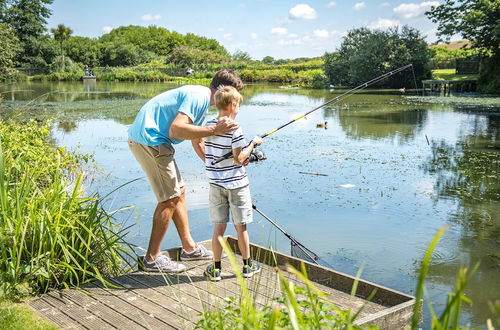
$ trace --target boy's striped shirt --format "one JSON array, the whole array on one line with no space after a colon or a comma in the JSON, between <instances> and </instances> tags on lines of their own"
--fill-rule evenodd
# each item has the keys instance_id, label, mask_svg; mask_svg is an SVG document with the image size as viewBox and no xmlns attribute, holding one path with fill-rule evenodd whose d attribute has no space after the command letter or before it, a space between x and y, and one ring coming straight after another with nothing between
<instances>
[{"instance_id":1,"label":"boy's striped shirt","mask_svg":"<svg viewBox=\"0 0 500 330\"><path fill-rule=\"evenodd\" d=\"M233 158L226 159L216 164L212 165L211 162L236 148L246 146L246 144L241 127L227 134L211 136L205 138L205 165L207 175L211 184L215 184L223 187L227 189L234 189L243 187L249 184L246 172L244 166L234 164ZM218 120L215 117L204 125L209 126L216 125Z\"/></svg>"}]
</instances>

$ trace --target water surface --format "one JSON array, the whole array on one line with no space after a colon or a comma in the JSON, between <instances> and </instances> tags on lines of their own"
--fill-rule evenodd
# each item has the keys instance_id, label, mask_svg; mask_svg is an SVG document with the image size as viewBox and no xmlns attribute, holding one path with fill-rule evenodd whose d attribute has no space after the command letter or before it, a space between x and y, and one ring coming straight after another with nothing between
<instances>
[{"instance_id":1,"label":"water surface","mask_svg":"<svg viewBox=\"0 0 500 330\"><path fill-rule=\"evenodd\" d=\"M440 313L447 294L452 290L459 267L470 267L480 260L479 270L466 291L475 304L464 308L463 323L471 322L472 326L483 326L490 315L487 303L500 297L500 99L469 96L445 98L413 97L386 90L367 90L320 110L266 138L262 147L268 159L248 167L254 203L265 213L337 270L353 275L364 265L363 278L413 295L421 259L432 237L441 226L450 224L433 257L427 288L435 309ZM151 217L156 202L140 168L128 150L126 132L141 105L150 98L174 85L146 83L98 83L94 85L79 83L39 83L2 86L10 115L37 117L55 117L54 134L57 144L92 154L101 169L94 177L91 188L103 194L132 179L141 178L114 193L108 204L111 209L133 204L137 211L122 213L120 219L127 224L135 224L128 237L132 243L145 247L149 237ZM237 118L248 138L271 130L302 113L338 95L341 91L318 91L299 89L282 89L277 86L251 85L244 90L245 101ZM192 150L189 141L176 146L176 156L187 185L189 214L192 233L196 240L208 240L212 229L207 216L208 188L203 166ZM271 246L289 254L290 242L256 213L254 223L249 228L252 242ZM164 249L180 244L174 228L170 228L164 243ZM316 124L326 122L329 129L316 128ZM321 173L328 176L303 174L299 172ZM216 115L212 108L208 118Z\"/></svg>"}]
</instances>

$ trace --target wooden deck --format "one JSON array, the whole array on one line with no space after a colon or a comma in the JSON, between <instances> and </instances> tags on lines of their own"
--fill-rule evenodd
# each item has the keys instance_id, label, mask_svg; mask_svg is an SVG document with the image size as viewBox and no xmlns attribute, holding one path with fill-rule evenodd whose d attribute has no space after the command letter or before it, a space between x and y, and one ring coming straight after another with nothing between
<instances>
[{"instance_id":1,"label":"wooden deck","mask_svg":"<svg viewBox=\"0 0 500 330\"><path fill-rule=\"evenodd\" d=\"M117 288L106 288L96 282L85 285L78 289L54 291L30 302L30 306L39 314L65 329L192 329L199 319L202 311L224 305L223 299L227 297L239 297L240 289L235 275L228 260L225 257L222 261L223 269L223 279L219 282L208 282L203 274L207 261L182 262L187 266L186 272L176 275L168 275L156 273L133 272L110 280ZM358 310L361 306L365 305L357 323L362 324L377 324L386 329L402 328L407 325L414 301L413 297L363 281L359 282L359 296L351 297L349 293L353 278L316 265L306 263L309 278L316 282L317 287L324 291L335 304L344 309ZM258 308L268 305L273 297L279 296L280 288L275 266L263 264L263 271L246 280ZM252 255L261 262L272 259L282 268L284 261L298 265L300 260L277 253L270 254L268 249L252 245ZM372 301L368 302L364 299L376 286L377 292ZM294 274L285 272L285 276L291 281L299 283ZM178 248L164 252L175 258L179 252ZM229 236L228 242L237 252L237 242Z\"/></svg>"}]
</instances>

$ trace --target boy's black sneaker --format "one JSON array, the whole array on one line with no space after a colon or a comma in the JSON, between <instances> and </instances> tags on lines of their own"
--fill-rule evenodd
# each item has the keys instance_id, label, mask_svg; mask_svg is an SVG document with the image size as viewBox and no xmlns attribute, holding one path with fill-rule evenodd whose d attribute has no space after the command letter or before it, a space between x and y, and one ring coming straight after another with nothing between
<instances>
[{"instance_id":1,"label":"boy's black sneaker","mask_svg":"<svg viewBox=\"0 0 500 330\"><path fill-rule=\"evenodd\" d=\"M251 277L255 274L260 272L261 271L261 267L260 264L254 261L255 262L252 262L251 266L247 265L244 265L242 271L242 276L246 278L250 278Z\"/></svg>"},{"instance_id":2,"label":"boy's black sneaker","mask_svg":"<svg viewBox=\"0 0 500 330\"><path fill-rule=\"evenodd\" d=\"M222 279L221 274L221 270L217 268L215 268L214 264L209 264L204 272L205 275L212 281L219 281Z\"/></svg>"}]
</instances>

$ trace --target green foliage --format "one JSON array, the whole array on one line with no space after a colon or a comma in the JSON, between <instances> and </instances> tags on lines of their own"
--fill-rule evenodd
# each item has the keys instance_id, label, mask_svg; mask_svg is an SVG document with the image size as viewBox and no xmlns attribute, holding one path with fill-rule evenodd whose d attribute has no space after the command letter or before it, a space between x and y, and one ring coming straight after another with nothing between
<instances>
[{"instance_id":1,"label":"green foliage","mask_svg":"<svg viewBox=\"0 0 500 330\"><path fill-rule=\"evenodd\" d=\"M243 81L250 82L265 81L269 82L286 83L291 83L295 77L295 73L288 69L275 69L265 70L245 69L238 72Z\"/></svg>"},{"instance_id":2,"label":"green foliage","mask_svg":"<svg viewBox=\"0 0 500 330\"><path fill-rule=\"evenodd\" d=\"M325 74L323 70L319 69L315 69L313 70L309 70L299 71L296 76L294 83L300 86L317 89L322 89L327 87L328 83L328 79Z\"/></svg>"},{"instance_id":3,"label":"green foliage","mask_svg":"<svg viewBox=\"0 0 500 330\"><path fill-rule=\"evenodd\" d=\"M14 73L13 67L15 66L14 59L18 50L17 45L18 40L12 29L10 29L5 23L0 23L0 49L3 49L0 53L0 79L10 78Z\"/></svg>"},{"instance_id":4,"label":"green foliage","mask_svg":"<svg viewBox=\"0 0 500 330\"><path fill-rule=\"evenodd\" d=\"M444 47L436 46L432 46L434 47L430 47L430 49L432 53L432 58L435 59L446 59L450 60L453 59L469 57L477 54L476 50L470 49L448 49Z\"/></svg>"},{"instance_id":5,"label":"green foliage","mask_svg":"<svg viewBox=\"0 0 500 330\"><path fill-rule=\"evenodd\" d=\"M69 38L73 31L68 26L67 28L64 24L60 24L55 28L51 29L51 33L53 34L55 40L59 42L60 46L60 53L62 57L62 59L60 62L61 66L59 70L63 72L65 71L65 68L66 62L64 58L65 54L63 45L65 41Z\"/></svg>"},{"instance_id":6,"label":"green foliage","mask_svg":"<svg viewBox=\"0 0 500 330\"><path fill-rule=\"evenodd\" d=\"M482 52L484 56L491 56L491 59L484 61L480 76L478 89L482 92L491 93L497 93L500 89L500 66L498 65L500 56L500 49L498 45L500 44L500 0L447 0L442 4L432 9L427 15L433 22L438 24L438 35L447 39L456 34L460 34L466 39L473 41L473 47Z\"/></svg>"},{"instance_id":7,"label":"green foliage","mask_svg":"<svg viewBox=\"0 0 500 330\"><path fill-rule=\"evenodd\" d=\"M40 317L31 309L26 305L0 301L0 329L9 330L22 330L26 329L39 330L55 330L59 328L51 324L46 320Z\"/></svg>"},{"instance_id":8,"label":"green foliage","mask_svg":"<svg viewBox=\"0 0 500 330\"><path fill-rule=\"evenodd\" d=\"M225 300L226 305L215 309L208 307L204 309L203 318L196 325L196 329L349 329L354 330L363 328L353 323L359 313L348 310L343 310L334 305L321 290L315 287L313 283L307 279L307 274L304 267L299 271L290 266L287 270L302 280L303 286L297 286L287 280L282 271L278 272L281 289L281 296L270 300L264 308L258 310L255 306L254 299L250 294L245 280L241 274L240 268L232 251L225 241L220 239L223 248L231 264L241 288L241 298L238 300L232 297Z\"/></svg>"},{"instance_id":9,"label":"green foliage","mask_svg":"<svg viewBox=\"0 0 500 330\"><path fill-rule=\"evenodd\" d=\"M43 63L40 59L44 60L46 64L52 62L47 60L47 54L40 52L46 48L41 46L42 44L38 38L42 36L45 31L46 20L51 13L47 6L52 3L52 0L15 0L4 3L4 9L3 20L8 26L14 30L20 42L21 50L16 58L16 62L24 65L26 64L30 65L38 62Z\"/></svg>"},{"instance_id":10,"label":"green foliage","mask_svg":"<svg viewBox=\"0 0 500 330\"><path fill-rule=\"evenodd\" d=\"M50 66L50 71L52 72L71 73L77 74L81 76L84 69L84 68L83 64L77 63L74 62L71 58L62 56L58 56Z\"/></svg>"},{"instance_id":11,"label":"green foliage","mask_svg":"<svg viewBox=\"0 0 500 330\"><path fill-rule=\"evenodd\" d=\"M238 61L247 62L252 60L252 59L249 53L241 50L237 50L231 55L231 59L234 61Z\"/></svg>"},{"instance_id":12,"label":"green foliage","mask_svg":"<svg viewBox=\"0 0 500 330\"><path fill-rule=\"evenodd\" d=\"M101 61L102 55L102 49L98 40L90 38L77 36L70 36L66 42L66 54L72 59L77 62L90 67L94 67L99 66Z\"/></svg>"},{"instance_id":13,"label":"green foliage","mask_svg":"<svg viewBox=\"0 0 500 330\"><path fill-rule=\"evenodd\" d=\"M125 232L116 225L112 216L102 208L102 200L97 196L85 197L82 187L83 173L81 164L88 161L88 156L67 153L64 148L55 148L50 145L50 124L39 124L33 121L23 123L0 121L0 294L8 296L36 293L43 293L50 289L77 285L97 279L106 284L105 277L121 274L126 257L134 258L132 250L123 239Z\"/></svg>"},{"instance_id":14,"label":"green foliage","mask_svg":"<svg viewBox=\"0 0 500 330\"><path fill-rule=\"evenodd\" d=\"M156 58L155 54L149 51L140 48L134 45L129 44L125 44L118 42L109 42L104 44L103 44L101 52L102 53L101 64L103 65L116 66L133 66L141 63L145 63L150 61Z\"/></svg>"},{"instance_id":15,"label":"green foliage","mask_svg":"<svg viewBox=\"0 0 500 330\"><path fill-rule=\"evenodd\" d=\"M405 25L401 30L396 28L385 31L377 30L373 31L363 28L351 30L344 39L338 53L326 54L325 59L325 73L332 85L358 85L373 78L400 67L412 63L417 82L430 77L430 53L424 40L418 31ZM414 86L414 79L411 72L406 71L392 76L378 84L378 86L397 88Z\"/></svg>"},{"instance_id":16,"label":"green foliage","mask_svg":"<svg viewBox=\"0 0 500 330\"><path fill-rule=\"evenodd\" d=\"M186 67L197 66L201 66L209 64L219 64L219 65L228 61L229 57L225 55L209 50L204 50L188 46L182 46L176 48L166 56L165 63L169 64L170 63L181 66Z\"/></svg>"}]
</instances>

